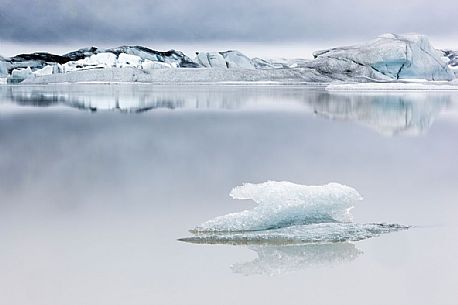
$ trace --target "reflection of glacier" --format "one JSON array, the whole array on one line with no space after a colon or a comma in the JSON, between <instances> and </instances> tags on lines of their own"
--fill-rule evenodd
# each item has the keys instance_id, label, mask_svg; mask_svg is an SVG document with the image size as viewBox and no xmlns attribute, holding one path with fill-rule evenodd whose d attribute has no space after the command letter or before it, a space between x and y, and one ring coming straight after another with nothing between
<instances>
[{"instance_id":1,"label":"reflection of glacier","mask_svg":"<svg viewBox=\"0 0 458 305\"><path fill-rule=\"evenodd\" d=\"M246 275L250 275L263 274L272 276L297 271L311 266L330 265L348 262L353 260L362 253L353 243L330 243L328 244L285 245L251 245L247 248L256 252L258 257L253 260L248 262L233 264L231 268L233 272Z\"/></svg>"},{"instance_id":2,"label":"reflection of glacier","mask_svg":"<svg viewBox=\"0 0 458 305\"><path fill-rule=\"evenodd\" d=\"M458 93L422 92L370 93L329 93L320 88L269 86L182 86L120 85L87 85L0 86L0 101L5 101L24 106L45 107L62 105L83 110L94 111L107 110L136 113L159 109L208 110L279 110L312 112L329 119L357 121L386 135L407 134L418 134L426 131L439 113L458 101Z\"/></svg>"},{"instance_id":3,"label":"reflection of glacier","mask_svg":"<svg viewBox=\"0 0 458 305\"><path fill-rule=\"evenodd\" d=\"M400 134L417 135L422 133L430 128L435 118L450 102L450 95L438 94L417 93L375 94L332 94L310 102L316 114L334 120L347 120L359 122L374 129L378 132L385 135L395 135Z\"/></svg>"},{"instance_id":4,"label":"reflection of glacier","mask_svg":"<svg viewBox=\"0 0 458 305\"><path fill-rule=\"evenodd\" d=\"M177 86L173 87L167 86L135 85L71 85L23 86L0 87L0 101L4 99L19 105L28 106L45 107L62 105L84 110L96 111L101 110L112 110L135 113L159 109L181 109L185 110L200 109L233 109L280 108L306 108L303 102L303 91L298 89L288 90L263 86L257 87L223 86Z\"/></svg>"}]
</instances>

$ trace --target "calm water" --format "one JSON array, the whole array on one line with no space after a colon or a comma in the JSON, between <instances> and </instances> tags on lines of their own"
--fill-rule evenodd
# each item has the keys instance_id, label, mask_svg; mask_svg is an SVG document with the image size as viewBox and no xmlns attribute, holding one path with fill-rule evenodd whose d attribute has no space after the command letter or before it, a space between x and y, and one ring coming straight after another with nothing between
<instances>
[{"instance_id":1,"label":"calm water","mask_svg":"<svg viewBox=\"0 0 458 305\"><path fill-rule=\"evenodd\" d=\"M441 304L456 304L458 276L458 95L454 93L425 93L329 94L318 88L272 87L154 87L143 85L80 85L45 87L0 87L0 304L16 305L217 304ZM190 244L176 240L190 235L188 229L216 216L253 207L254 203L232 200L227 196L232 188L245 182L263 182L268 180L287 181L308 185L338 182L356 188L365 198L352 212L356 222L388 222L412 225L412 229L352 243L297 245L255 245L241 246Z\"/></svg>"}]
</instances>

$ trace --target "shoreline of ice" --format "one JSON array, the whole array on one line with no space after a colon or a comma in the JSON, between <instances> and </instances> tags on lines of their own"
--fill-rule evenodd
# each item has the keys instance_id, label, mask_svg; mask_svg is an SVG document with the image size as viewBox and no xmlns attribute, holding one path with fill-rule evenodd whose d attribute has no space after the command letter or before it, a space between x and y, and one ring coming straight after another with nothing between
<instances>
[{"instance_id":1,"label":"shoreline of ice","mask_svg":"<svg viewBox=\"0 0 458 305\"><path fill-rule=\"evenodd\" d=\"M422 91L458 91L458 82L454 81L450 82L443 82L427 81L425 82L393 82L385 83L381 82L363 83L332 83L326 86L324 90L331 92L344 91L342 92L355 91Z\"/></svg>"}]
</instances>

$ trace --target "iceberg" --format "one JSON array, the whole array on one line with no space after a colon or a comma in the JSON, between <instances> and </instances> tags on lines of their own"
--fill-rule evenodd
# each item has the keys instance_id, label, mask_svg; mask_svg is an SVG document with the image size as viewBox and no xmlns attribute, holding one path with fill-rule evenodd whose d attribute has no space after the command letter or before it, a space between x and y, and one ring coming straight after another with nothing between
<instances>
[{"instance_id":1,"label":"iceberg","mask_svg":"<svg viewBox=\"0 0 458 305\"><path fill-rule=\"evenodd\" d=\"M141 68L145 70L156 69L166 69L175 68L171 64L163 62L152 61L147 59L146 58L142 64L141 63Z\"/></svg>"},{"instance_id":2,"label":"iceberg","mask_svg":"<svg viewBox=\"0 0 458 305\"><path fill-rule=\"evenodd\" d=\"M113 53L107 52L102 53L98 53L82 59L75 61L70 61L64 64L63 67L64 72L67 72L87 69L110 68L116 66L117 61L117 57Z\"/></svg>"},{"instance_id":3,"label":"iceberg","mask_svg":"<svg viewBox=\"0 0 458 305\"><path fill-rule=\"evenodd\" d=\"M255 64L245 55L238 51L227 51L223 52L197 52L195 61L204 67L209 68L232 69L256 69Z\"/></svg>"},{"instance_id":4,"label":"iceberg","mask_svg":"<svg viewBox=\"0 0 458 305\"><path fill-rule=\"evenodd\" d=\"M23 80L33 76L32 70L29 66L28 68L22 68L14 69L11 74L12 79L19 80Z\"/></svg>"},{"instance_id":5,"label":"iceberg","mask_svg":"<svg viewBox=\"0 0 458 305\"><path fill-rule=\"evenodd\" d=\"M204 67L209 68L227 68L226 63L226 62L221 54L217 52L198 52L197 54L196 61L201 65Z\"/></svg>"},{"instance_id":6,"label":"iceberg","mask_svg":"<svg viewBox=\"0 0 458 305\"><path fill-rule=\"evenodd\" d=\"M314 54L315 59L309 63L309 67L316 69L324 73L330 73L341 79L356 78L365 78L379 80L414 79L437 80L451 80L455 78L453 72L449 69L448 65L441 60L441 53L433 48L426 36L415 34L398 35L394 34L385 34L372 41L364 44L346 47L335 48L316 52Z\"/></svg>"},{"instance_id":7,"label":"iceberg","mask_svg":"<svg viewBox=\"0 0 458 305\"><path fill-rule=\"evenodd\" d=\"M44 68L34 71L33 74L38 77L41 76L49 75L53 74L55 69L54 68L53 66L45 66Z\"/></svg>"},{"instance_id":8,"label":"iceberg","mask_svg":"<svg viewBox=\"0 0 458 305\"><path fill-rule=\"evenodd\" d=\"M247 183L232 190L230 196L235 199L250 199L259 204L252 209L220 216L205 222L190 231L195 235L179 240L192 243L219 244L267 244L272 243L283 244L329 243L351 241L357 241L408 228L409 227L397 224L377 223L360 224L352 222L352 216L350 212L356 202L362 200L361 195L353 188L336 183L331 183L321 186L306 186L284 181L284 182L269 181L264 183L256 184Z\"/></svg>"},{"instance_id":9,"label":"iceberg","mask_svg":"<svg viewBox=\"0 0 458 305\"><path fill-rule=\"evenodd\" d=\"M249 58L245 55L238 51L227 51L225 52L221 52L222 55L226 63L227 68L251 69L255 69L255 66L251 59Z\"/></svg>"},{"instance_id":10,"label":"iceberg","mask_svg":"<svg viewBox=\"0 0 458 305\"><path fill-rule=\"evenodd\" d=\"M165 52L153 50L142 46L122 46L117 48L105 49L100 49L95 52L107 52L115 54L117 57L124 53L125 54L134 55L139 57L143 60L149 60L155 62L161 62L170 64L170 65L182 68L198 68L199 64L192 60L182 52L174 50L165 51Z\"/></svg>"},{"instance_id":11,"label":"iceberg","mask_svg":"<svg viewBox=\"0 0 458 305\"><path fill-rule=\"evenodd\" d=\"M328 222L351 222L351 216L349 212L356 201L362 200L361 195L354 189L334 182L323 186L305 186L287 182L268 181L260 184L247 183L232 190L230 196L235 199L250 199L258 204L255 208L237 213L233 213L210 220L195 228L193 232L216 231L247 231L266 230L288 226Z\"/></svg>"}]
</instances>

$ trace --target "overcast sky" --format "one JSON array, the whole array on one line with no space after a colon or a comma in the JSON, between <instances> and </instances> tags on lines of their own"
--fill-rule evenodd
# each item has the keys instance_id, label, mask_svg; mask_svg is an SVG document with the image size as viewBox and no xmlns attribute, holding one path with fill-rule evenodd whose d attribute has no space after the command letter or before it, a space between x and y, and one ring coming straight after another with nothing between
<instances>
[{"instance_id":1,"label":"overcast sky","mask_svg":"<svg viewBox=\"0 0 458 305\"><path fill-rule=\"evenodd\" d=\"M95 45L144 44L149 46L170 44L175 43L205 44L234 42L264 45L279 44L327 45L334 42L347 42L363 41L386 32L417 32L426 34L437 40L458 41L458 19L456 15L458 5L456 0L386 0L382 1L360 0L231 0L222 1L214 0L134 0L0 0L0 54L9 45L43 44L56 46L69 45Z\"/></svg>"}]
</instances>

